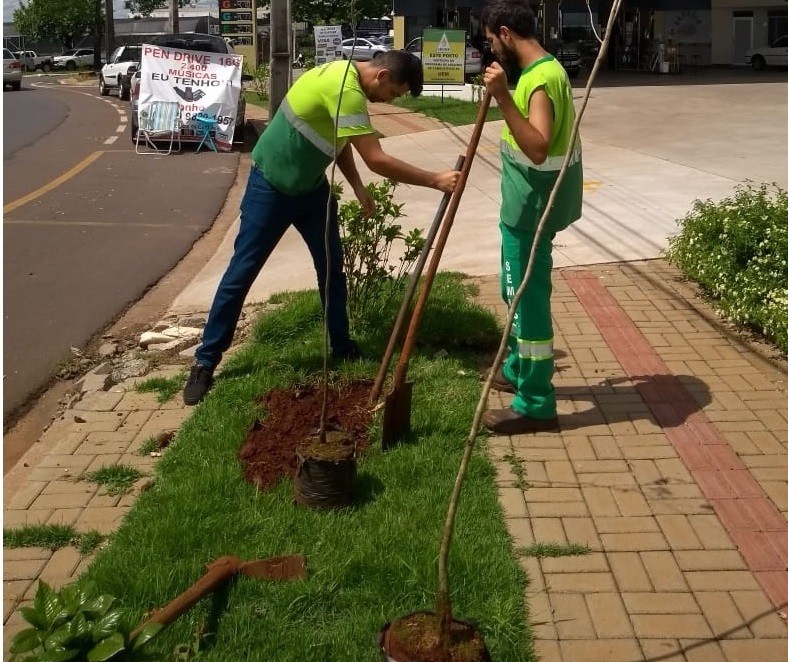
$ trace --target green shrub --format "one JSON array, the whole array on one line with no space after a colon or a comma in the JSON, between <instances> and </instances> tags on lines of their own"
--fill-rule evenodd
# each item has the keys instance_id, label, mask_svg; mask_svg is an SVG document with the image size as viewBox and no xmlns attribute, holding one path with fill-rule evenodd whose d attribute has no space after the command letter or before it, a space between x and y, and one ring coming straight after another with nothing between
<instances>
[{"instance_id":1,"label":"green shrub","mask_svg":"<svg viewBox=\"0 0 788 662\"><path fill-rule=\"evenodd\" d=\"M679 221L681 232L669 240L668 260L677 265L687 276L696 281L714 298L721 313L735 323L751 327L773 340L783 352L788 352L788 193L774 184L756 188L749 184L737 187L734 195L719 202L696 200L690 213Z\"/></svg>"},{"instance_id":2,"label":"green shrub","mask_svg":"<svg viewBox=\"0 0 788 662\"><path fill-rule=\"evenodd\" d=\"M338 213L348 291L348 313L354 325L359 328L378 323L396 294L401 292L409 271L417 259L425 241L421 230L415 228L406 234L396 221L403 216L402 210L403 204L396 204L393 200L396 184L387 179L378 184L370 183L366 187L376 204L376 213L369 217L363 215L361 205L354 199L340 204ZM341 187L335 187L336 195L341 194ZM401 254L397 259L393 257L392 252Z\"/></svg>"},{"instance_id":3,"label":"green shrub","mask_svg":"<svg viewBox=\"0 0 788 662\"><path fill-rule=\"evenodd\" d=\"M10 649L13 654L30 654L23 658L23 662L53 662L63 660L85 662L154 660L144 649L145 644L163 628L157 624L150 625L132 636L132 626L127 612L118 607L116 599L108 595L99 595L94 583L72 584L55 593L45 582L40 582L32 606L20 608L21 615L32 627L22 630L14 636Z\"/></svg>"}]
</instances>

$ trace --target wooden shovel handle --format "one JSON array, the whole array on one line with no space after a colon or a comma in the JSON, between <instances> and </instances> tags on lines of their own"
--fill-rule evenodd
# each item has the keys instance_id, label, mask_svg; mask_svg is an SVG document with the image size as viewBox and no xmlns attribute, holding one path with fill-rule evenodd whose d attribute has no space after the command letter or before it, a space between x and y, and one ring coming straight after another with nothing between
<instances>
[{"instance_id":1,"label":"wooden shovel handle","mask_svg":"<svg viewBox=\"0 0 788 662\"><path fill-rule=\"evenodd\" d=\"M380 395L392 357L410 308L414 294L437 233L451 198L452 193L444 193L427 235L421 252L411 272L407 288L396 319L379 369L369 397L370 404L374 405ZM457 159L454 170L460 170L464 163L465 157L461 154Z\"/></svg>"},{"instance_id":2,"label":"wooden shovel handle","mask_svg":"<svg viewBox=\"0 0 788 662\"><path fill-rule=\"evenodd\" d=\"M147 626L154 623L158 623L166 627L189 609L203 597L216 589L238 572L242 564L239 558L232 556L224 556L218 558L209 565L205 574L187 589L162 608L157 610L141 625L133 631L131 637L135 636Z\"/></svg>"},{"instance_id":3,"label":"wooden shovel handle","mask_svg":"<svg viewBox=\"0 0 788 662\"><path fill-rule=\"evenodd\" d=\"M473 132L468 145L464 162L448 208L440 229L434 249L432 258L423 281L410 321L407 333L395 371L393 381L395 389L401 387L406 378L409 359L412 353L421 319L437 270L444 249L468 178L470 169L478 146L491 98L490 93L486 90L476 118Z\"/></svg>"}]
</instances>

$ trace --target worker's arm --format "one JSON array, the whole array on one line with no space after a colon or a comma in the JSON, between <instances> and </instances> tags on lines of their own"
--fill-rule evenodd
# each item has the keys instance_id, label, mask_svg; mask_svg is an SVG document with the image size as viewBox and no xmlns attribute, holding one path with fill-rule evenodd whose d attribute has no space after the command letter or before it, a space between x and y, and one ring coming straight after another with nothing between
<instances>
[{"instance_id":1,"label":"worker's arm","mask_svg":"<svg viewBox=\"0 0 788 662\"><path fill-rule=\"evenodd\" d=\"M505 70L495 61L485 70L484 81L488 90L495 98L508 127L521 150L534 164L541 164L546 160L553 127L553 107L550 99L544 90L540 88L533 92L529 101L528 117L523 116L515 104L509 90Z\"/></svg>"},{"instance_id":2,"label":"worker's arm","mask_svg":"<svg viewBox=\"0 0 788 662\"><path fill-rule=\"evenodd\" d=\"M363 184L355 164L351 144L348 142L337 157L336 161L337 165L348 183L352 188L354 193L362 208L364 215L369 217L373 215L375 211L375 205L374 200Z\"/></svg>"},{"instance_id":3,"label":"worker's arm","mask_svg":"<svg viewBox=\"0 0 788 662\"><path fill-rule=\"evenodd\" d=\"M445 192L453 191L459 177L459 171L453 170L438 172L427 171L400 160L384 152L377 136L372 133L359 136L351 137L350 141L370 169L377 174L398 182L432 188Z\"/></svg>"}]
</instances>

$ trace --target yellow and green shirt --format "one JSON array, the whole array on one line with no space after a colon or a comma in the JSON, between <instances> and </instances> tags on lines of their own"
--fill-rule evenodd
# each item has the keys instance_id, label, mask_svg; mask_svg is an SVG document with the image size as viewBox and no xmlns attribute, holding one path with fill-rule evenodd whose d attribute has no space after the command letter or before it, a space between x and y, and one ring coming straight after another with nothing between
<instances>
[{"instance_id":1,"label":"yellow and green shirt","mask_svg":"<svg viewBox=\"0 0 788 662\"><path fill-rule=\"evenodd\" d=\"M504 127L501 142L502 170L502 196L501 221L508 226L528 231L534 231L543 212L569 146L572 127L575 117L571 87L565 70L552 55L547 55L523 70L513 95L513 101L523 116L528 117L530 98L536 90L543 89L551 100L553 108L553 130L545 163L536 165L521 151L508 127ZM583 178L580 142L578 138L574 147L568 169L546 224L548 230L556 232L565 228L580 217L582 205L582 184Z\"/></svg>"},{"instance_id":2,"label":"yellow and green shirt","mask_svg":"<svg viewBox=\"0 0 788 662\"><path fill-rule=\"evenodd\" d=\"M308 70L293 84L270 123L260 137L252 153L252 159L272 186L281 192L290 195L302 194L317 189L325 178L325 169L344 148L349 137L374 133L367 109L367 98L361 87L358 72L354 64L337 60ZM337 111L342 83L347 70L338 116ZM337 137L335 146L335 128Z\"/></svg>"}]
</instances>

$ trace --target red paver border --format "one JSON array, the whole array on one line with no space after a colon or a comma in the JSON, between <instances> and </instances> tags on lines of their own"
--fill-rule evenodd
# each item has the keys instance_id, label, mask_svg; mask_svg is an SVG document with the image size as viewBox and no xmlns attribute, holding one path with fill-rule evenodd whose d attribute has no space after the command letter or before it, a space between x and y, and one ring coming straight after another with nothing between
<instances>
[{"instance_id":1,"label":"red paver border","mask_svg":"<svg viewBox=\"0 0 788 662\"><path fill-rule=\"evenodd\" d=\"M682 384L675 379L660 380L659 376L672 377L669 369L616 300L592 272L582 269L562 270L562 276L598 329L624 371L630 378L667 437L711 505L753 574L777 609L788 605L788 523L703 411L692 405L692 396Z\"/></svg>"}]
</instances>

